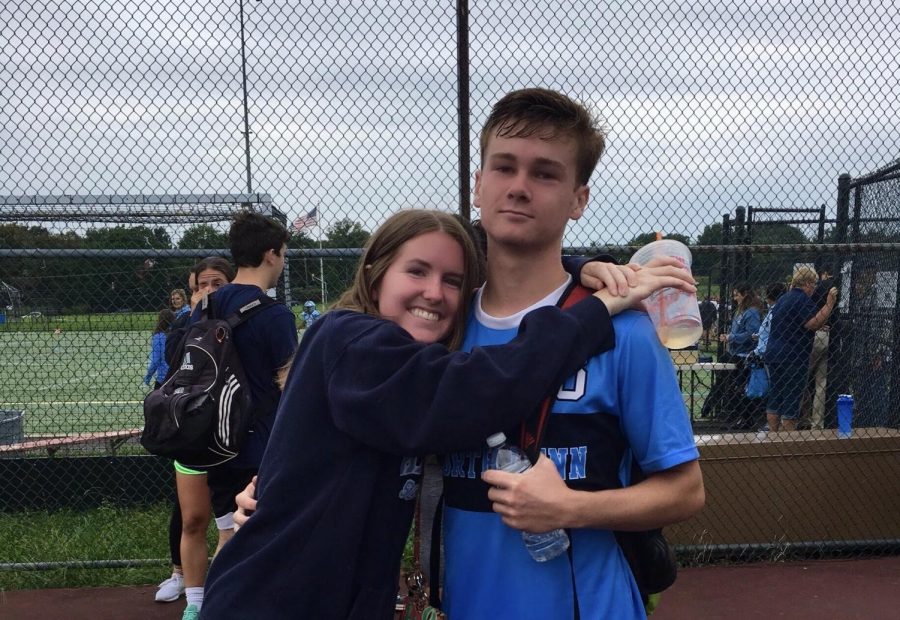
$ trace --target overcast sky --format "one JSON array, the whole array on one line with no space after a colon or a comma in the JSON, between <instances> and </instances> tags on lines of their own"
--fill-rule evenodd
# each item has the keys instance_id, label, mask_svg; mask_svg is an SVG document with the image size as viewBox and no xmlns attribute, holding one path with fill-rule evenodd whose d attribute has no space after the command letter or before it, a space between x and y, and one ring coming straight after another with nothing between
<instances>
[{"instance_id":1,"label":"overcast sky","mask_svg":"<svg viewBox=\"0 0 900 620\"><path fill-rule=\"evenodd\" d=\"M824 203L833 218L838 174L865 174L900 157L900 17L894 0L864 2L675 2L470 2L472 162L477 165L477 132L492 102L512 88L534 85L553 87L595 106L609 130L609 147L592 181L592 198L588 214L569 230L568 245L617 243L650 229L693 236L739 205L812 208ZM197 2L30 1L0 6L4 45L0 49L0 194L111 194L238 193L246 191L238 0ZM329 1L245 0L253 191L271 194L276 205L294 218L316 207L324 225L346 216L372 228L398 207L423 206L457 209L456 1L418 0Z\"/></svg>"}]
</instances>

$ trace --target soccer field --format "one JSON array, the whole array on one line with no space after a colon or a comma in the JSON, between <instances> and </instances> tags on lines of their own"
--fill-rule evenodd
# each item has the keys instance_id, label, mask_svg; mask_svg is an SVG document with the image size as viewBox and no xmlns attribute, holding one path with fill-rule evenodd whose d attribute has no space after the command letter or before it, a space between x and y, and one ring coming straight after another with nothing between
<instances>
[{"instance_id":1,"label":"soccer field","mask_svg":"<svg viewBox=\"0 0 900 620\"><path fill-rule=\"evenodd\" d=\"M54 435L141 427L143 423L141 403L148 390L142 383L150 347L150 331L63 331L59 335L49 331L0 332L0 409L25 410L25 432L27 436Z\"/></svg>"}]
</instances>

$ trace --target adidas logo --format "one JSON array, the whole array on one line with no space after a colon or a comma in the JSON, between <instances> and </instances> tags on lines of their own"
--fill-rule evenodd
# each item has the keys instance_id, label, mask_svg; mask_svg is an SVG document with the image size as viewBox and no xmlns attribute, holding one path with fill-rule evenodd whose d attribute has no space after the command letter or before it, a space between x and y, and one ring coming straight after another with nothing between
<instances>
[{"instance_id":1,"label":"adidas logo","mask_svg":"<svg viewBox=\"0 0 900 620\"><path fill-rule=\"evenodd\" d=\"M193 370L193 366L191 362L190 352L187 352L184 357L181 365L179 370Z\"/></svg>"}]
</instances>

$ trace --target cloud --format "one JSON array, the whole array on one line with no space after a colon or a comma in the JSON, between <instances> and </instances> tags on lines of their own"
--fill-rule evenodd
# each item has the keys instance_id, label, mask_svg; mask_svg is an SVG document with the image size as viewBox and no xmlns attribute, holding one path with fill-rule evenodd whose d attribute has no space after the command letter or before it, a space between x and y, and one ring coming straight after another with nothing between
<instances>
[{"instance_id":1,"label":"cloud","mask_svg":"<svg viewBox=\"0 0 900 620\"><path fill-rule=\"evenodd\" d=\"M900 134L900 88L897 75L900 21L891 0L858 5L838 2L751 2L743 3L683 2L630 2L560 6L534 1L515 4L472 3L470 18L472 166L477 165L477 133L492 102L510 89L528 85L551 86L597 106L610 130L609 149L595 175L590 210L567 234L568 245L619 242L650 229L695 236L739 205L809 208L826 203L832 216L838 174L862 174L896 158ZM0 52L0 79L8 86L9 104L0 110L0 192L8 194L93 193L236 193L246 190L238 12L236 1L143 3L102 0L90 4L37 2L0 8L11 41ZM270 193L291 218L318 206L323 226L346 216L373 227L399 206L457 207L456 18L451 2L297 2L285 0L244 0L253 190Z\"/></svg>"}]
</instances>

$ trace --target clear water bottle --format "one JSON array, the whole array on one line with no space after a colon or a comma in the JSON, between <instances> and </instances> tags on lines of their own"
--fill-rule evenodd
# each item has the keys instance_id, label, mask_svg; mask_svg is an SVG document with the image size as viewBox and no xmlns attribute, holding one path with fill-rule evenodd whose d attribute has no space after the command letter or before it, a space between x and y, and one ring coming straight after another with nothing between
<instances>
[{"instance_id":1,"label":"clear water bottle","mask_svg":"<svg viewBox=\"0 0 900 620\"><path fill-rule=\"evenodd\" d=\"M544 562L552 559L566 552L570 544L568 535L562 528L543 533L531 533L523 531L522 536L526 548L533 559L539 562ZM532 465L527 455L518 448L507 444L505 433L497 433L487 438L487 445L493 449L494 458L490 468L512 473L522 473L530 469Z\"/></svg>"}]
</instances>

